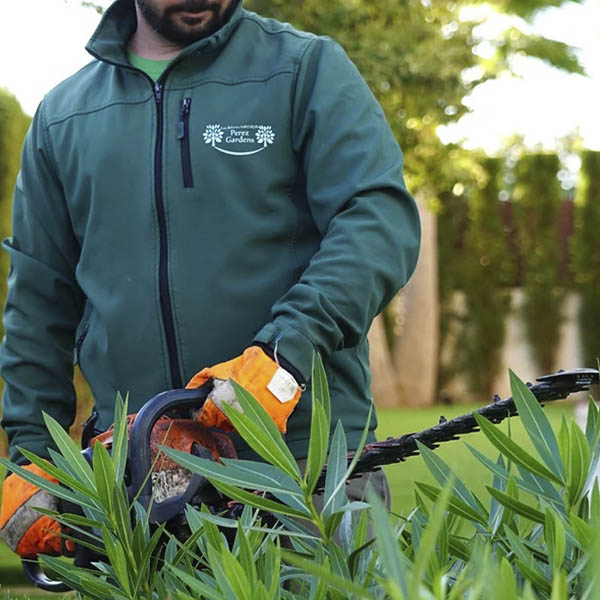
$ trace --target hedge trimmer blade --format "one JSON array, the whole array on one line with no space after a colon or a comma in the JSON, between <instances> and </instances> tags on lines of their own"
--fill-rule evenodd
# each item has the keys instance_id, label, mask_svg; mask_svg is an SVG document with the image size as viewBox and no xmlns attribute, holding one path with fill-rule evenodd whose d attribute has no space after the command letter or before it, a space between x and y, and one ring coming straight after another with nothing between
<instances>
[{"instance_id":1,"label":"hedge trimmer blade","mask_svg":"<svg viewBox=\"0 0 600 600\"><path fill-rule=\"evenodd\" d=\"M391 438L365 446L353 470L351 477L355 477L364 473L373 471L382 466L400 462L419 453L417 441L432 449L436 448L443 442L459 439L459 436L480 430L473 415L476 413L496 424L518 413L512 397L505 399L495 396L493 402L473 412L448 420L442 417L437 425L419 432L405 434L397 438ZM526 384L541 405L555 400L567 398L572 393L588 390L590 385L599 383L599 371L594 369L573 369L539 377L535 385ZM325 465L316 488L322 490L325 484L327 467ZM355 455L351 452L348 456L348 465Z\"/></svg>"}]
</instances>

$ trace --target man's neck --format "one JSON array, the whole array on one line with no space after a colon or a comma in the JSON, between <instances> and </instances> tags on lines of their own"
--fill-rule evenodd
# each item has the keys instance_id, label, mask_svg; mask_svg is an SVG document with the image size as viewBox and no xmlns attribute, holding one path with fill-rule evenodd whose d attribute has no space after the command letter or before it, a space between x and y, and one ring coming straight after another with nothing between
<instances>
[{"instance_id":1,"label":"man's neck","mask_svg":"<svg viewBox=\"0 0 600 600\"><path fill-rule=\"evenodd\" d=\"M170 60L179 54L184 47L177 44L166 39L156 32L146 21L136 3L137 28L129 43L130 50L139 56L147 59L156 60Z\"/></svg>"}]
</instances>

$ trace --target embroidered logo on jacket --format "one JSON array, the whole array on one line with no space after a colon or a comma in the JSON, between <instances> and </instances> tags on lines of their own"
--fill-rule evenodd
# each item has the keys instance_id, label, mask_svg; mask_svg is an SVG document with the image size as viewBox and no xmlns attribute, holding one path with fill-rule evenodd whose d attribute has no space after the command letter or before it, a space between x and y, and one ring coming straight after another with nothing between
<instances>
[{"instance_id":1,"label":"embroidered logo on jacket","mask_svg":"<svg viewBox=\"0 0 600 600\"><path fill-rule=\"evenodd\" d=\"M204 141L217 151L230 155L243 156L255 154L264 150L269 145L274 144L275 136L271 126L263 125L245 125L225 126L217 124L208 124L203 134Z\"/></svg>"}]
</instances>

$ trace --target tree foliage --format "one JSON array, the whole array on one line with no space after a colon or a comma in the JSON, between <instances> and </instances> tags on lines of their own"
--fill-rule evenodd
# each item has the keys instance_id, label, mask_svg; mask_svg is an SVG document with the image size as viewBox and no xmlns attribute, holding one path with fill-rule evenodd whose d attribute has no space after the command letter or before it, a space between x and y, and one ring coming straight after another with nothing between
<instances>
[{"instance_id":1,"label":"tree foliage","mask_svg":"<svg viewBox=\"0 0 600 600\"><path fill-rule=\"evenodd\" d=\"M500 159L488 158L481 162L487 181L479 188L474 190L469 205L469 217L465 238L463 281L467 317L458 346L462 349L462 370L467 373L471 390L488 399L493 395L493 383L502 368L501 353L505 339L506 319L510 310L510 287L514 279L515 265L509 252L507 235L504 230L498 198L502 183L502 163Z\"/></svg>"},{"instance_id":2,"label":"tree foliage","mask_svg":"<svg viewBox=\"0 0 600 600\"><path fill-rule=\"evenodd\" d=\"M482 60L474 51L481 38L477 28L479 21L461 19L461 11L469 2L442 2L427 0L353 0L332 0L326 3L316 0L305 0L301 3L291 3L286 0L245 0L245 6L266 16L289 22L301 29L333 37L342 45L363 75L380 102L405 154L405 168L409 187L412 191L425 193L429 200L439 199L455 176L456 160L464 160L455 147L442 145L436 132L438 126L455 121L468 110L462 101L477 85L509 68L509 59L517 53L538 57L562 69L579 72L580 66L568 47L555 41L534 36L515 25L490 42L495 49L495 58ZM495 0L489 3L499 11L511 13L530 20L540 8L560 4L560 0Z\"/></svg>"},{"instance_id":3,"label":"tree foliage","mask_svg":"<svg viewBox=\"0 0 600 600\"><path fill-rule=\"evenodd\" d=\"M20 163L20 155L23 141L31 120L22 110L20 105L16 98L6 90L0 88L0 239L3 239L11 233L11 212L13 190ZM8 255L4 252L0 252L0 298L3 306L6 295L6 284L9 262ZM0 429L0 455L5 454L5 439L2 431ZM0 322L0 337L4 332L3 327Z\"/></svg>"}]
</instances>

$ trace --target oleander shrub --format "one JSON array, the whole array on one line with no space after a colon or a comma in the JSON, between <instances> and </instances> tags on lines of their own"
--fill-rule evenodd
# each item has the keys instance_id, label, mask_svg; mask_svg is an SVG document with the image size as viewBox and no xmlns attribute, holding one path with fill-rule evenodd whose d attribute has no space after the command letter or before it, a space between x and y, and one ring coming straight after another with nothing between
<instances>
[{"instance_id":1,"label":"oleander shrub","mask_svg":"<svg viewBox=\"0 0 600 600\"><path fill-rule=\"evenodd\" d=\"M4 464L51 492L82 506L85 517L50 513L70 528L88 530L86 542L102 556L92 570L72 566L52 557L40 557L43 568L52 569L85 599L265 600L270 599L482 599L590 599L600 597L597 565L600 558L600 493L595 477L600 451L600 412L591 401L585 431L564 419L558 432L553 431L544 412L526 385L511 373L512 393L536 453L527 452L498 427L478 415L479 426L496 451L490 457L466 444L490 475L487 497L477 497L448 466L438 452L420 446L422 458L438 485L419 483L415 509L403 516L389 515L376 495L370 492L364 502L349 502L344 486L352 466L347 464L346 440L341 424L337 424L330 442L329 394L321 363L317 357L313 370L313 410L307 467L303 475L267 414L245 390L236 389L244 414L230 408L226 410L235 427L265 462L225 460L220 464L166 448L163 452L189 470L207 477L221 494L244 505L238 519L226 518L205 508L186 507L185 516L191 535L179 540L163 526L150 526L147 510L127 497L124 482L127 451L126 403L118 399L115 414L116 434L111 456L102 445L95 444L93 466L84 460L74 442L48 415L45 420L60 452L53 454L54 467L46 467L64 484L59 488L2 460ZM325 461L324 506L318 510L312 497ZM42 465L40 460L26 452L27 458Z\"/></svg>"}]
</instances>

